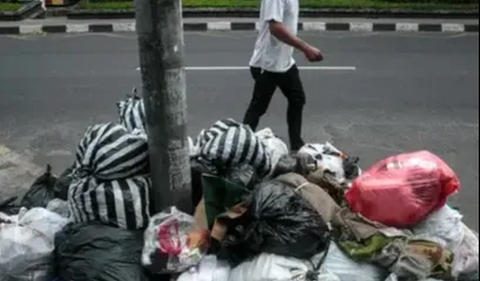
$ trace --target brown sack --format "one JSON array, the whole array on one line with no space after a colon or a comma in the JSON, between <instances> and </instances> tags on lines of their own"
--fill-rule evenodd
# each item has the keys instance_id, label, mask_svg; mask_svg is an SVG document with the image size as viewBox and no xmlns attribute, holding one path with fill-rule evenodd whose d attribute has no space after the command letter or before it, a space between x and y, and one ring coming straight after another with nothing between
<instances>
[{"instance_id":1,"label":"brown sack","mask_svg":"<svg viewBox=\"0 0 480 281\"><path fill-rule=\"evenodd\" d=\"M309 182L302 176L298 174L292 173L288 173L275 178L291 187L295 189L298 194L302 196L320 215L326 223L331 222L335 215L337 213L341 210L340 206L334 201L328 193L318 186L314 184Z\"/></svg>"},{"instance_id":2,"label":"brown sack","mask_svg":"<svg viewBox=\"0 0 480 281\"><path fill-rule=\"evenodd\" d=\"M202 198L195 210L194 216L197 226L202 229L207 229L208 231L208 225L206 215L204 198Z\"/></svg>"}]
</instances>

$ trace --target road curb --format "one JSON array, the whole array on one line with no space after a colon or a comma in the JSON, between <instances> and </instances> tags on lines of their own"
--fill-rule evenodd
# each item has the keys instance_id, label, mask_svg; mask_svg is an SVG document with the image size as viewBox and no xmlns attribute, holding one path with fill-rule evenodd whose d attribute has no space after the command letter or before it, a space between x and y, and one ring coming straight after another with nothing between
<instances>
[{"instance_id":1,"label":"road curb","mask_svg":"<svg viewBox=\"0 0 480 281\"><path fill-rule=\"evenodd\" d=\"M461 33L465 32L472 33L478 33L479 29L478 24L465 24L447 23L439 24L417 23L382 23L360 22L343 23L333 22L308 22L299 23L298 30L311 31L339 31L362 32L450 32ZM23 34L48 33L92 33L131 32L135 32L135 22L129 23L93 24L42 25L30 25L8 26L0 27L0 34L16 35ZM258 29L257 22L226 22L214 22L184 23L183 27L184 31L253 31Z\"/></svg>"},{"instance_id":2,"label":"road curb","mask_svg":"<svg viewBox=\"0 0 480 281\"><path fill-rule=\"evenodd\" d=\"M305 8L300 9L300 17L313 18L323 18L327 17L336 18L350 18L354 17L369 18L399 18L448 19L478 19L479 14L477 10L422 10L400 9L357 9L335 8L323 8L319 9ZM190 17L199 18L203 17L228 18L258 18L260 11L256 8L198 8L184 7L182 11L184 17ZM94 10L82 9L80 10L73 10L66 16L70 19L131 19L135 17L134 9L110 10Z\"/></svg>"}]
</instances>

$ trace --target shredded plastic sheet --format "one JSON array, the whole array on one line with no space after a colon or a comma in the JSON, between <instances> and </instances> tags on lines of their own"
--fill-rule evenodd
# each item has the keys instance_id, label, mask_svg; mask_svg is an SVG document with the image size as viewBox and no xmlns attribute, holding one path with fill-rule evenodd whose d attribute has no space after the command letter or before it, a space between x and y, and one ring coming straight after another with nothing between
<instances>
[{"instance_id":1,"label":"shredded plastic sheet","mask_svg":"<svg viewBox=\"0 0 480 281\"><path fill-rule=\"evenodd\" d=\"M42 208L34 208L26 212L24 211L19 214L18 218L12 218L10 223L0 223L0 280L42 281L47 280L52 280L54 268L53 263L54 240L55 234L63 228L68 223L67 219L63 218L59 215Z\"/></svg>"}]
</instances>

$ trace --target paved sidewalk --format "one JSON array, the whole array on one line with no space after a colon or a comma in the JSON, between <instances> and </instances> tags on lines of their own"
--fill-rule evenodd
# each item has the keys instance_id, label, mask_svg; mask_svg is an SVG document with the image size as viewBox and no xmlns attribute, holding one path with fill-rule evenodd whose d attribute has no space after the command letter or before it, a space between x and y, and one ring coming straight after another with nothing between
<instances>
[{"instance_id":1,"label":"paved sidewalk","mask_svg":"<svg viewBox=\"0 0 480 281\"><path fill-rule=\"evenodd\" d=\"M301 18L299 25L299 30L330 31L374 32L378 31L401 32L478 32L479 20L454 20L432 19L376 19L354 18ZM96 32L135 32L135 21L131 19L107 20L72 20L62 17L39 20L27 20L19 22L0 22L0 34L20 34L39 33L43 32L48 33L73 33ZM257 30L257 25L256 20L251 18L184 18L184 30L189 31L209 31L232 30Z\"/></svg>"}]
</instances>

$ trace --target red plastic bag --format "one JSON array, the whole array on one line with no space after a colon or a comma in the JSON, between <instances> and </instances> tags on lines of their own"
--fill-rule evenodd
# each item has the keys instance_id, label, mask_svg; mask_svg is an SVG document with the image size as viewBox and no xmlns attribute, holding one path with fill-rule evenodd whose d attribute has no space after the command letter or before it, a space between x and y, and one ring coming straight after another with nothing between
<instances>
[{"instance_id":1,"label":"red plastic bag","mask_svg":"<svg viewBox=\"0 0 480 281\"><path fill-rule=\"evenodd\" d=\"M379 222L391 227L408 227L416 224L432 212L444 206L448 196L460 190L460 182L453 170L441 159L427 150L410 153L389 157L377 163L355 180L345 196L352 210L359 213L368 219Z\"/></svg>"}]
</instances>

